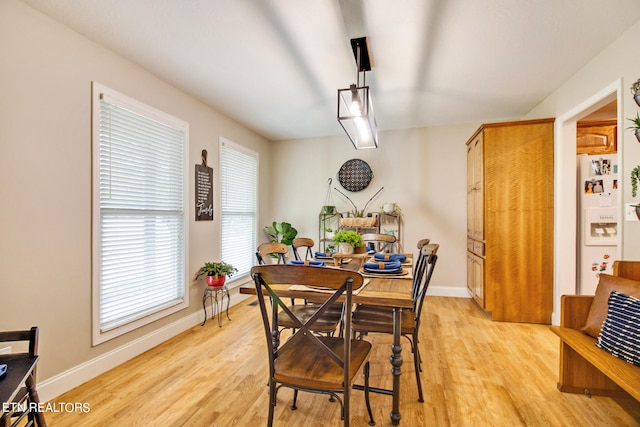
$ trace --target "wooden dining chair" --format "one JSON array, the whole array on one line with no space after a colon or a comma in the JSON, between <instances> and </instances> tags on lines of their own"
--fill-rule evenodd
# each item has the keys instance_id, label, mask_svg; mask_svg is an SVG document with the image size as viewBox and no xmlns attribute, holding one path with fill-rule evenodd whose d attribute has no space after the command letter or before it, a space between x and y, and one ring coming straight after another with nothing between
<instances>
[{"instance_id":1,"label":"wooden dining chair","mask_svg":"<svg viewBox=\"0 0 640 427\"><path fill-rule=\"evenodd\" d=\"M359 273L345 270L294 265L267 265L253 267L251 271L259 301L267 344L269 365L269 403L268 426L272 426L277 399L277 394L281 387L286 387L294 390L292 409L296 409L298 391L328 394L340 402L344 427L350 424L350 398L353 387L360 375L364 373L364 394L371 425L375 425L369 399L369 357L371 350L371 344L364 340L353 340L350 335L352 308L352 293L363 285L363 278ZM308 319L301 319L283 303L278 293L278 286L301 285L325 288L326 300L316 307L316 313ZM313 333L313 325L331 304L337 302L338 298L345 298L344 337L319 336ZM280 346L277 322L280 310L286 312L298 327L292 336ZM267 306L266 300L271 301L271 307Z\"/></svg>"},{"instance_id":2,"label":"wooden dining chair","mask_svg":"<svg viewBox=\"0 0 640 427\"><path fill-rule=\"evenodd\" d=\"M440 245L431 243L422 247L421 252L422 259L416 266L414 280L417 279L417 292L414 293L413 306L411 310L402 310L401 315L401 335L407 338L410 342L414 360L414 366L416 374L419 402L424 402L420 376L421 368L421 359L418 345L419 329L421 322L421 313L425 297L437 259L437 251ZM378 333L393 334L393 308L361 305L353 311L352 328L352 333L360 339L370 333Z\"/></svg>"},{"instance_id":3,"label":"wooden dining chair","mask_svg":"<svg viewBox=\"0 0 640 427\"><path fill-rule=\"evenodd\" d=\"M342 319L342 304L332 306L314 325L313 332L329 335L333 335ZM289 250L287 245L280 243L264 243L258 246L256 254L259 265L265 265L265 258L277 259L276 264L285 264L285 260L284 256ZM289 311L294 311L299 318L308 319L315 313L316 309L312 304L296 304L295 300L291 298L291 303L288 307ZM278 318L279 333L286 329L291 329L295 331L297 325L287 312L281 312Z\"/></svg>"},{"instance_id":4,"label":"wooden dining chair","mask_svg":"<svg viewBox=\"0 0 640 427\"><path fill-rule=\"evenodd\" d=\"M366 246L369 243L373 243L376 251L380 252L388 250L390 252L394 252L397 239L395 236L389 234L379 233L366 233L362 235L362 239Z\"/></svg>"},{"instance_id":5,"label":"wooden dining chair","mask_svg":"<svg viewBox=\"0 0 640 427\"><path fill-rule=\"evenodd\" d=\"M263 243L259 245L256 252L256 257L259 265L269 264L264 260L268 259L272 261L268 263L285 264L286 262L285 255L288 253L289 249L286 244L273 242Z\"/></svg>"},{"instance_id":6,"label":"wooden dining chair","mask_svg":"<svg viewBox=\"0 0 640 427\"><path fill-rule=\"evenodd\" d=\"M295 237L292 242L292 251L296 260L307 260L315 258L312 250L315 244L314 240L310 238L302 237ZM304 249L305 254L304 258L301 257L298 251L300 249Z\"/></svg>"},{"instance_id":7,"label":"wooden dining chair","mask_svg":"<svg viewBox=\"0 0 640 427\"><path fill-rule=\"evenodd\" d=\"M11 402L3 402L9 410L0 412L0 425L15 426L31 426L46 427L46 423L43 412L32 408L40 402L36 388L36 368L34 368L30 376L26 378L24 385L22 384L16 384L16 387L20 387L17 394ZM11 353L10 355L22 356L27 355L33 358L38 355L38 347L39 327L33 327L28 330L12 331L8 331L0 332L0 343L11 342L24 342L27 347L27 352L19 353ZM11 370L11 357L7 363ZM7 377L4 381L10 381ZM27 417L26 423L23 419Z\"/></svg>"}]
</instances>

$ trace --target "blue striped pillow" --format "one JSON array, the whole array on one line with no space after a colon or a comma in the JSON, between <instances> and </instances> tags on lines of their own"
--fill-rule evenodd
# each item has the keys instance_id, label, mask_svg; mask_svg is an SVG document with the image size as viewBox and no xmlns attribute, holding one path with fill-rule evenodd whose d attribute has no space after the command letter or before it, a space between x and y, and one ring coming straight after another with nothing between
<instances>
[{"instance_id":1,"label":"blue striped pillow","mask_svg":"<svg viewBox=\"0 0 640 427\"><path fill-rule=\"evenodd\" d=\"M612 291L608 300L608 313L597 341L595 345L617 357L635 365L640 367L640 299L616 291Z\"/></svg>"}]
</instances>

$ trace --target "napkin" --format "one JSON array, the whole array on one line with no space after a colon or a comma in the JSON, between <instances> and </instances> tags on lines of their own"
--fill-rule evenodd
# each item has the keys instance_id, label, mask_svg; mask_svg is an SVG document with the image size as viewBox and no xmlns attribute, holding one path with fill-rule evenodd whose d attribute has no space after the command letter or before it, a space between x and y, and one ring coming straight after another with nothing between
<instances>
[{"instance_id":1,"label":"napkin","mask_svg":"<svg viewBox=\"0 0 640 427\"><path fill-rule=\"evenodd\" d=\"M369 269L380 270L396 270L402 268L400 261L392 261L390 262L366 262L363 266L365 270Z\"/></svg>"},{"instance_id":2,"label":"napkin","mask_svg":"<svg viewBox=\"0 0 640 427\"><path fill-rule=\"evenodd\" d=\"M406 259L406 255L402 254L394 254L380 253L376 253L373 258L377 261L395 261L404 262Z\"/></svg>"},{"instance_id":3,"label":"napkin","mask_svg":"<svg viewBox=\"0 0 640 427\"><path fill-rule=\"evenodd\" d=\"M291 260L290 259L289 264L294 265L300 265L319 266L325 266L325 263L321 261L311 260L301 261L303 260Z\"/></svg>"}]
</instances>

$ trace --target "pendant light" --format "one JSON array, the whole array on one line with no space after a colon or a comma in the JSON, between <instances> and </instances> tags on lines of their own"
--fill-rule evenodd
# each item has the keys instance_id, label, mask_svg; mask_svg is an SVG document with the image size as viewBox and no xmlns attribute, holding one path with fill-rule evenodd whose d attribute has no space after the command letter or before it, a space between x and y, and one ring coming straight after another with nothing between
<instances>
[{"instance_id":1,"label":"pendant light","mask_svg":"<svg viewBox=\"0 0 640 427\"><path fill-rule=\"evenodd\" d=\"M338 89L338 120L356 149L378 148L377 126L369 86L366 86L366 71L371 71L371 63L365 36L361 38L351 39L351 43L357 67L356 83L345 89ZM362 86L360 80L362 74Z\"/></svg>"}]
</instances>

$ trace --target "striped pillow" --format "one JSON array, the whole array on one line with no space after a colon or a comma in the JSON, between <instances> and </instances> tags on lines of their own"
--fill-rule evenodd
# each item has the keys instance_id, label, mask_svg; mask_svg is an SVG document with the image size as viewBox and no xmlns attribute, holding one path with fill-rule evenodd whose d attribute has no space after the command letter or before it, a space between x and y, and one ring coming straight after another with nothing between
<instances>
[{"instance_id":1,"label":"striped pillow","mask_svg":"<svg viewBox=\"0 0 640 427\"><path fill-rule=\"evenodd\" d=\"M616 291L612 291L608 300L608 313L597 341L596 346L610 353L614 356L622 359L637 366L640 366L640 299Z\"/></svg>"}]
</instances>

